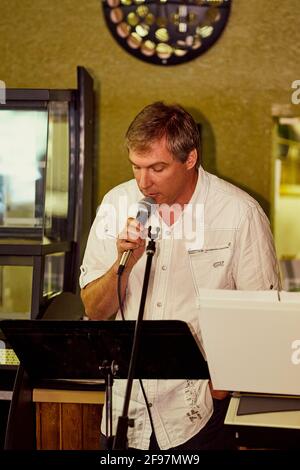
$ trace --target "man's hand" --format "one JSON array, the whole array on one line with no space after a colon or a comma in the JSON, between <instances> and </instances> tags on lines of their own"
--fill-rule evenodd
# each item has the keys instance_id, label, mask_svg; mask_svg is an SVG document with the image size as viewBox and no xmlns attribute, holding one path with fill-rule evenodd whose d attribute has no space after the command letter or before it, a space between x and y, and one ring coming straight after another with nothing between
<instances>
[{"instance_id":1,"label":"man's hand","mask_svg":"<svg viewBox=\"0 0 300 470\"><path fill-rule=\"evenodd\" d=\"M127 220L127 224L123 231L119 235L117 241L118 258L120 259L123 253L128 250L132 250L132 253L127 263L127 267L132 268L141 257L145 250L145 233L143 228L134 218L130 218Z\"/></svg>"},{"instance_id":2,"label":"man's hand","mask_svg":"<svg viewBox=\"0 0 300 470\"><path fill-rule=\"evenodd\" d=\"M214 390L210 379L209 381L209 385L211 394L213 399L222 400L224 399L229 395L229 391L215 390Z\"/></svg>"}]
</instances>

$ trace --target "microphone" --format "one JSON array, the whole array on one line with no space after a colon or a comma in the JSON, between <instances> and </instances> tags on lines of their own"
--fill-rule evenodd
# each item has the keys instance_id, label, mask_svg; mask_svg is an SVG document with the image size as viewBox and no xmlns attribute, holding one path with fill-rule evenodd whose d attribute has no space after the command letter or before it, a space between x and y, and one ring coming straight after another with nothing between
<instances>
[{"instance_id":1,"label":"microphone","mask_svg":"<svg viewBox=\"0 0 300 470\"><path fill-rule=\"evenodd\" d=\"M141 199L138 204L138 209L136 217L136 221L142 225L145 225L152 211L152 206L156 203L154 199L150 197L144 197L146 198ZM117 273L120 276L123 272L132 253L132 250L127 250L123 252L119 265Z\"/></svg>"}]
</instances>

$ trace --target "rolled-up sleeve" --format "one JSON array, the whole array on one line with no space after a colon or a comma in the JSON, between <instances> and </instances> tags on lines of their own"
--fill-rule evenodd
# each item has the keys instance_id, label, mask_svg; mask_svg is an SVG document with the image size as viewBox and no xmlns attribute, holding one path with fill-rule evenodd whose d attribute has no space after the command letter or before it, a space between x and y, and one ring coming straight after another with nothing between
<instances>
[{"instance_id":1,"label":"rolled-up sleeve","mask_svg":"<svg viewBox=\"0 0 300 470\"><path fill-rule=\"evenodd\" d=\"M90 231L84 256L82 264L80 268L80 274L79 283L81 288L84 288L87 284L104 275L111 267L117 258L116 237L117 239L115 213L112 205L103 199L103 202L98 209L96 216Z\"/></svg>"},{"instance_id":2,"label":"rolled-up sleeve","mask_svg":"<svg viewBox=\"0 0 300 470\"><path fill-rule=\"evenodd\" d=\"M236 236L236 247L233 260L233 273L236 289L245 290L260 290L277 289L280 285L279 271L273 239L268 218L259 206L252 206L247 211L240 221Z\"/></svg>"}]
</instances>

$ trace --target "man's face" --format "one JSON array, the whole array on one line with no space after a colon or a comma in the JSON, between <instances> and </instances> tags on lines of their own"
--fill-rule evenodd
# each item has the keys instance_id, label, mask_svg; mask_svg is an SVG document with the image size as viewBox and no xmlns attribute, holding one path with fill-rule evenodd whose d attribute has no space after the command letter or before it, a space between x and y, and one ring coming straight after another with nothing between
<instances>
[{"instance_id":1,"label":"man's face","mask_svg":"<svg viewBox=\"0 0 300 470\"><path fill-rule=\"evenodd\" d=\"M196 172L195 168L196 158L196 150L195 153L195 158L188 158L187 162L183 163L174 159L172 155L166 147L165 138L154 142L148 150L142 153L129 150L129 159L132 165L134 176L141 192L146 196L150 196L155 200L157 204L166 204L171 205L176 203L180 204L184 204L188 202L191 196L192 183L195 179Z\"/></svg>"}]
</instances>

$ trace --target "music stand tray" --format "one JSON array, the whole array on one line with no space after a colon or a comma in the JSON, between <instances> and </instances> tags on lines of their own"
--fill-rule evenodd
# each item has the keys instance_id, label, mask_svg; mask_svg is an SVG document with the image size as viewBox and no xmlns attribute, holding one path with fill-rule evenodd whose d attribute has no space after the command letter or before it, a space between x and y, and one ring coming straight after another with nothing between
<instances>
[{"instance_id":1,"label":"music stand tray","mask_svg":"<svg viewBox=\"0 0 300 470\"><path fill-rule=\"evenodd\" d=\"M127 378L130 357L134 332L135 321L119 321L19 320L2 320L0 324L2 331L14 350L27 373L36 386L44 381L66 379L93 380L102 378L98 367L105 361L115 362L119 368L115 378ZM209 378L208 366L201 352L198 340L193 335L187 323L177 320L143 320L142 325L142 335L136 371L136 378L149 379L175 379L186 378L190 379Z\"/></svg>"},{"instance_id":2,"label":"music stand tray","mask_svg":"<svg viewBox=\"0 0 300 470\"><path fill-rule=\"evenodd\" d=\"M32 391L34 387L56 387L64 382L93 383L97 386L103 379L103 372L114 365L114 379L127 379L136 321L94 321L58 320L2 320L0 324L3 333L20 360L20 365L17 376L9 416L5 444L5 449L31 449L34 444L34 418L32 406ZM141 340L134 378L149 379L201 379L209 378L208 366L201 352L198 339L194 337L187 323L175 320L144 320L141 326ZM111 397L111 387L105 379L107 397ZM24 440L24 432L28 438ZM23 429L26 422L27 430Z\"/></svg>"}]
</instances>

